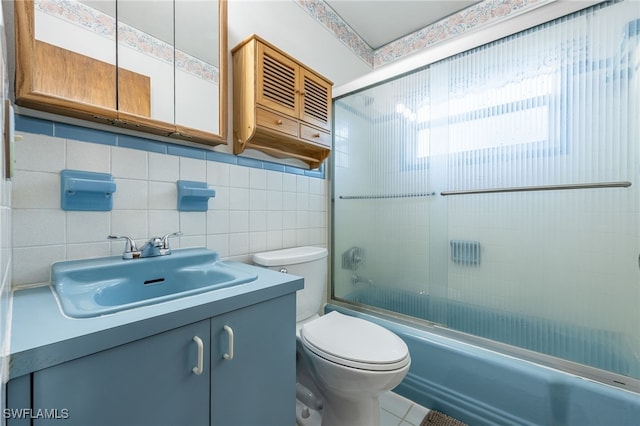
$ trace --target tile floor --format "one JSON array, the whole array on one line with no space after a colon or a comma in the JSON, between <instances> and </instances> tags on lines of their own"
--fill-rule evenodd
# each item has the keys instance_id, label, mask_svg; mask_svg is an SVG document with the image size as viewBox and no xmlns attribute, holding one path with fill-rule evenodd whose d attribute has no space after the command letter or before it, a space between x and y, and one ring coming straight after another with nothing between
<instances>
[{"instance_id":1,"label":"tile floor","mask_svg":"<svg viewBox=\"0 0 640 426\"><path fill-rule=\"evenodd\" d=\"M380 398L381 407L380 416L380 426L419 426L429 410L393 392L388 392ZM311 410L308 416L303 418L301 416L302 404L297 400L297 426L320 426L321 420L319 411Z\"/></svg>"},{"instance_id":2,"label":"tile floor","mask_svg":"<svg viewBox=\"0 0 640 426\"><path fill-rule=\"evenodd\" d=\"M393 392L389 392L380 397L381 409L381 426L419 426L429 410Z\"/></svg>"}]
</instances>

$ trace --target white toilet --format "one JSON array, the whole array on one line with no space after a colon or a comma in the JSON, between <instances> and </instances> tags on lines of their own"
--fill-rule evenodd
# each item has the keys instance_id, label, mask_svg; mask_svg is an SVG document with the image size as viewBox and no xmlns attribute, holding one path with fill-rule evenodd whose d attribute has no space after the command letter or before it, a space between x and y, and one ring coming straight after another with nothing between
<instances>
[{"instance_id":1,"label":"white toilet","mask_svg":"<svg viewBox=\"0 0 640 426\"><path fill-rule=\"evenodd\" d=\"M327 249L315 247L298 247L294 248L254 254L253 261L257 265L303 277L305 282L304 289L297 292L296 327L298 339L311 365L310 372L323 397L321 426L376 426L380 424L378 395L397 386L405 376L410 366L410 356L405 342L387 329L368 321L334 312L319 316L324 294L327 274Z\"/></svg>"}]
</instances>

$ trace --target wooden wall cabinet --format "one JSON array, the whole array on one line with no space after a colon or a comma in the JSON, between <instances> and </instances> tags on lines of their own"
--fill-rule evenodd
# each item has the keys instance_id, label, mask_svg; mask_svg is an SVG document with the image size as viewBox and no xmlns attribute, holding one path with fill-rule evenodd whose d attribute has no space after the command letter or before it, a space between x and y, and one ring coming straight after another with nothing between
<instances>
[{"instance_id":1,"label":"wooden wall cabinet","mask_svg":"<svg viewBox=\"0 0 640 426\"><path fill-rule=\"evenodd\" d=\"M246 149L255 149L279 158L295 158L308 164L312 169L320 166L331 152L331 97L332 83L274 46L253 34L233 49L234 153L239 155Z\"/></svg>"},{"instance_id":2,"label":"wooden wall cabinet","mask_svg":"<svg viewBox=\"0 0 640 426\"><path fill-rule=\"evenodd\" d=\"M157 135L209 145L227 144L227 81L226 77L227 37L227 0L209 0L201 2L176 2L169 5L169 13L152 14L163 2L150 2L148 8L149 16L133 23L121 21L116 10L136 6L138 2L111 0L100 2L65 2L61 0L33 1L14 1L16 62L16 104L28 108L101 123ZM197 58L184 48L180 49L165 40L167 35L152 35L146 26L153 22L173 33L174 43L178 32L183 47L195 39L190 32L195 30L198 38L218 41L210 45L211 58ZM196 25L190 28L188 21L194 13L187 5L205 5L213 11L200 18L212 34L203 34ZM83 43L75 42L83 36L91 38ZM187 19L176 19L179 11ZM145 28L133 26L144 22ZM190 110L179 109L186 104ZM196 90L205 85L208 90ZM177 75L185 76L179 82Z\"/></svg>"}]
</instances>

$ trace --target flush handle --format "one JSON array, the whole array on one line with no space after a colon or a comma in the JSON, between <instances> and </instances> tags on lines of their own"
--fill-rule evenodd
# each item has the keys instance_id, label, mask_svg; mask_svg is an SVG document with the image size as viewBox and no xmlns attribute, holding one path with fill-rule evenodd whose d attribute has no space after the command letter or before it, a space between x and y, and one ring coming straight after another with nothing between
<instances>
[{"instance_id":1,"label":"flush handle","mask_svg":"<svg viewBox=\"0 0 640 426\"><path fill-rule=\"evenodd\" d=\"M197 336L193 336L193 340L197 345L198 357L197 362L197 366L192 368L192 372L196 375L201 375L203 371L204 353L204 345L202 339Z\"/></svg>"},{"instance_id":2,"label":"flush handle","mask_svg":"<svg viewBox=\"0 0 640 426\"><path fill-rule=\"evenodd\" d=\"M228 360L232 360L234 356L234 334L233 330L230 326L226 325L225 324L224 329L224 330L227 334L228 340L228 352L226 352L223 356L224 359Z\"/></svg>"}]
</instances>

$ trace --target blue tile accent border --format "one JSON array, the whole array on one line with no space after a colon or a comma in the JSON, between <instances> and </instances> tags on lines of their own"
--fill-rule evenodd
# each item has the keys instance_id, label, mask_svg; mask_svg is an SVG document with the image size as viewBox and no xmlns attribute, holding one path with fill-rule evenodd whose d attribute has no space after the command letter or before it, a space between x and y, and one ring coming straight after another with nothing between
<instances>
[{"instance_id":1,"label":"blue tile accent border","mask_svg":"<svg viewBox=\"0 0 640 426\"><path fill-rule=\"evenodd\" d=\"M316 170L304 170L304 172L305 176L323 179L325 178L325 165L324 163Z\"/></svg>"},{"instance_id":2,"label":"blue tile accent border","mask_svg":"<svg viewBox=\"0 0 640 426\"><path fill-rule=\"evenodd\" d=\"M262 169L263 167L263 161L251 158L243 157L238 157L237 160L237 164L242 166L256 168Z\"/></svg>"},{"instance_id":3,"label":"blue tile accent border","mask_svg":"<svg viewBox=\"0 0 640 426\"><path fill-rule=\"evenodd\" d=\"M230 164L237 165L237 156L225 153L211 151L207 151L207 160L212 161Z\"/></svg>"},{"instance_id":4,"label":"blue tile accent border","mask_svg":"<svg viewBox=\"0 0 640 426\"><path fill-rule=\"evenodd\" d=\"M168 147L167 153L173 155L191 158L195 159L199 159L206 160L206 151L202 149L182 146L178 145L169 144Z\"/></svg>"},{"instance_id":5,"label":"blue tile accent border","mask_svg":"<svg viewBox=\"0 0 640 426\"><path fill-rule=\"evenodd\" d=\"M266 160L263 164L264 169L274 171L281 172L285 173L285 165L276 163L266 162Z\"/></svg>"},{"instance_id":6,"label":"blue tile accent border","mask_svg":"<svg viewBox=\"0 0 640 426\"><path fill-rule=\"evenodd\" d=\"M267 170L306 176L314 178L325 179L325 163L318 169L311 170L239 156L231 154L173 144L156 140L99 130L22 115L16 114L15 119L15 131L20 131L81 141L135 149L157 153L173 155Z\"/></svg>"},{"instance_id":7,"label":"blue tile accent border","mask_svg":"<svg viewBox=\"0 0 640 426\"><path fill-rule=\"evenodd\" d=\"M304 175L305 174L305 170L303 169L290 166L285 166L285 172L288 173L300 175Z\"/></svg>"},{"instance_id":8,"label":"blue tile accent border","mask_svg":"<svg viewBox=\"0 0 640 426\"><path fill-rule=\"evenodd\" d=\"M58 137L102 144L105 145L117 146L118 135L113 133L89 128L85 128L63 123L53 123L54 131L54 136Z\"/></svg>"},{"instance_id":9,"label":"blue tile accent border","mask_svg":"<svg viewBox=\"0 0 640 426\"><path fill-rule=\"evenodd\" d=\"M41 134L50 136L54 136L54 123L50 121L27 116L15 114L15 131L24 131L37 134Z\"/></svg>"},{"instance_id":10,"label":"blue tile accent border","mask_svg":"<svg viewBox=\"0 0 640 426\"><path fill-rule=\"evenodd\" d=\"M168 145L169 144L142 138L124 135L118 135L117 146L141 150L145 150L145 151L163 154L168 154Z\"/></svg>"}]
</instances>

